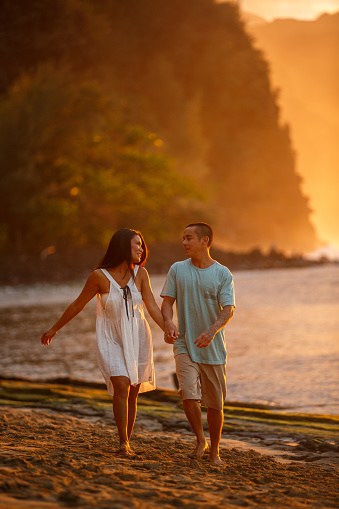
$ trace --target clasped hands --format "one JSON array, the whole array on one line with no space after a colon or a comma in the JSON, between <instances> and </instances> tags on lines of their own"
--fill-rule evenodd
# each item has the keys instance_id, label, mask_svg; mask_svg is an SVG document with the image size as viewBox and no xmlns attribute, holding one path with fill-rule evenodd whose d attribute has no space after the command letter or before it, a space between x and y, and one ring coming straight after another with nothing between
<instances>
[{"instance_id":1,"label":"clasped hands","mask_svg":"<svg viewBox=\"0 0 339 509\"><path fill-rule=\"evenodd\" d=\"M169 344L174 344L176 340L179 336L179 332L177 328L173 323L168 323L170 324L165 324L164 341ZM203 348L209 346L213 339L215 334L208 330L205 330L193 343L199 348Z\"/></svg>"},{"instance_id":2,"label":"clasped hands","mask_svg":"<svg viewBox=\"0 0 339 509\"><path fill-rule=\"evenodd\" d=\"M179 332L177 328L173 323L174 322L167 322L169 323L165 323L164 340L166 343L170 344L174 344L175 340L179 337Z\"/></svg>"}]
</instances>

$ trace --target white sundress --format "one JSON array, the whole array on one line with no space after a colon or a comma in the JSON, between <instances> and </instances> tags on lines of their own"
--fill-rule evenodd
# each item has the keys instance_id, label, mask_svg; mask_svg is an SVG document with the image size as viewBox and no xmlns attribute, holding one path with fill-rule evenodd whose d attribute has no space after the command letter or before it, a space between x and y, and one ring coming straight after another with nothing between
<instances>
[{"instance_id":1,"label":"white sundress","mask_svg":"<svg viewBox=\"0 0 339 509\"><path fill-rule=\"evenodd\" d=\"M129 378L131 385L141 384L139 389L140 393L155 389L155 379L153 357L152 337L149 325L145 317L142 297L135 284L132 276L123 290L106 269L101 269L110 282L110 290L104 307L103 307L100 294L97 295L97 320L96 324L97 342L97 356L99 367L105 380L109 394L113 396L113 387L110 376L125 376ZM137 274L139 266L134 267L134 279Z\"/></svg>"}]
</instances>

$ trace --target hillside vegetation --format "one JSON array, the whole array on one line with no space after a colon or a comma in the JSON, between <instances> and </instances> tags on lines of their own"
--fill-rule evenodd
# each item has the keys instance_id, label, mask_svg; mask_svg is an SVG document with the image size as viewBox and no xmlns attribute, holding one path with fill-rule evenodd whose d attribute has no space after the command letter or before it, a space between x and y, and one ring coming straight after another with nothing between
<instances>
[{"instance_id":1,"label":"hillside vegetation","mask_svg":"<svg viewBox=\"0 0 339 509\"><path fill-rule=\"evenodd\" d=\"M50 245L65 248L104 245L114 229L126 226L141 229L149 242L176 240L187 222L205 219L214 225L218 244L231 249L274 246L288 250L312 249L318 242L310 221L308 201L301 191L301 180L295 170L295 159L287 125L281 124L277 97L270 84L268 65L245 31L236 4L216 4L211 0L83 0L36 0L14 2L2 0L0 22L2 72L0 79L0 122L1 214L0 239L3 250L38 252Z\"/></svg>"}]
</instances>

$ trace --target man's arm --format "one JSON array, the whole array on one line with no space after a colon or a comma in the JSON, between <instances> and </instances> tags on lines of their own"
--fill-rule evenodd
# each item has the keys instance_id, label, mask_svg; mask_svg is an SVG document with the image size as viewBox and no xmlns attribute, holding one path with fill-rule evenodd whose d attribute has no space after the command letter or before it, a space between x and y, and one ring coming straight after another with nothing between
<instances>
[{"instance_id":1,"label":"man's arm","mask_svg":"<svg viewBox=\"0 0 339 509\"><path fill-rule=\"evenodd\" d=\"M221 330L231 319L234 313L234 306L228 305L223 308L218 317L216 321L210 328L205 331L196 339L194 343L198 348L202 348L207 347L211 343L215 336L217 332Z\"/></svg>"},{"instance_id":2,"label":"man's arm","mask_svg":"<svg viewBox=\"0 0 339 509\"><path fill-rule=\"evenodd\" d=\"M164 335L164 339L166 343L173 344L179 335L177 328L173 322L173 305L176 299L168 296L164 296L162 305L161 309L165 324Z\"/></svg>"}]
</instances>

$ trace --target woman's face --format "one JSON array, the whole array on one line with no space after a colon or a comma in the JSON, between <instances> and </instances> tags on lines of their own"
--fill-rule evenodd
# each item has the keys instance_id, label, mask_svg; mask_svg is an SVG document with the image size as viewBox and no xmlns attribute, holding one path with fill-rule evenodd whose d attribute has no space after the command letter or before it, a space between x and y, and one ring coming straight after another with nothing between
<instances>
[{"instance_id":1,"label":"woman's face","mask_svg":"<svg viewBox=\"0 0 339 509\"><path fill-rule=\"evenodd\" d=\"M132 262L135 263L139 263L143 252L142 243L140 237L136 234L131 240L131 252Z\"/></svg>"}]
</instances>

